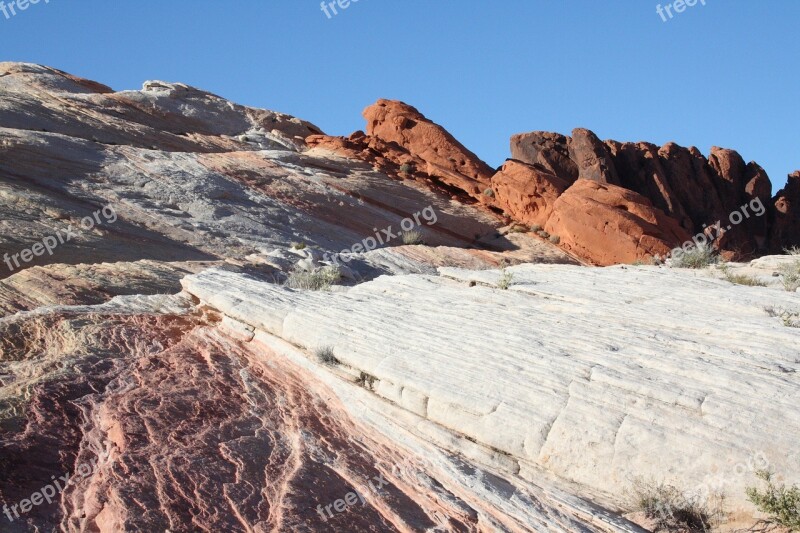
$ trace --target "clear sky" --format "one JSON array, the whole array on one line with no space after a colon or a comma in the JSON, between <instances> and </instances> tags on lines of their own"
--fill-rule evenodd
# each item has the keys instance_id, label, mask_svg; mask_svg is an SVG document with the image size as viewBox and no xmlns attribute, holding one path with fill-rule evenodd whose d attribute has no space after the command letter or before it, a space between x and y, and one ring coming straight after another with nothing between
<instances>
[{"instance_id":1,"label":"clear sky","mask_svg":"<svg viewBox=\"0 0 800 533\"><path fill-rule=\"evenodd\" d=\"M405 100L442 125L493 167L509 156L509 138L513 133L541 130L569 133L573 127L588 127L604 139L695 145L707 154L712 144L738 150L747 161L756 160L767 170L777 191L788 173L800 168L800 0L704 0L663 22L655 0L360 0L328 19L317 0L48 0L42 0L8 19L0 13L0 59L42 63L122 89L140 88L145 79L186 82L240 103L289 113L313 122L330 134L343 135L364 127L361 110L380 97Z\"/></svg>"}]
</instances>

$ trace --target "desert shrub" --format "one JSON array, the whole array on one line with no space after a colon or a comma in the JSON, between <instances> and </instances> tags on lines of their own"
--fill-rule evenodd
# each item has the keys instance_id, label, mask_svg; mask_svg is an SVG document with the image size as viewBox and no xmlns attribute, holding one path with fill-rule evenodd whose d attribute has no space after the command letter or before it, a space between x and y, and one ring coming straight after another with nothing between
<instances>
[{"instance_id":1,"label":"desert shrub","mask_svg":"<svg viewBox=\"0 0 800 533\"><path fill-rule=\"evenodd\" d=\"M513 280L513 274L509 272L504 268L501 271L501 275L498 281L497 286L500 290L506 290L510 287Z\"/></svg>"},{"instance_id":2,"label":"desert shrub","mask_svg":"<svg viewBox=\"0 0 800 533\"><path fill-rule=\"evenodd\" d=\"M291 244L291 248L297 250L302 250L306 248L308 246L303 242L292 242Z\"/></svg>"},{"instance_id":3,"label":"desert shrub","mask_svg":"<svg viewBox=\"0 0 800 533\"><path fill-rule=\"evenodd\" d=\"M403 244L408 245L415 245L424 244L424 238L422 232L418 230L411 230L409 231L404 231L401 233L401 237Z\"/></svg>"},{"instance_id":4,"label":"desert shrub","mask_svg":"<svg viewBox=\"0 0 800 533\"><path fill-rule=\"evenodd\" d=\"M377 380L377 378L371 375L364 372L361 372L359 377L357 381L357 384L371 391L374 390L374 385Z\"/></svg>"},{"instance_id":5,"label":"desert shrub","mask_svg":"<svg viewBox=\"0 0 800 533\"><path fill-rule=\"evenodd\" d=\"M538 236L544 239L548 239L550 238L550 234L546 231L544 230L540 230L535 233L538 235Z\"/></svg>"},{"instance_id":6,"label":"desert shrub","mask_svg":"<svg viewBox=\"0 0 800 533\"><path fill-rule=\"evenodd\" d=\"M490 197L495 197L495 193L492 188L488 188L484 191L484 195Z\"/></svg>"},{"instance_id":7,"label":"desert shrub","mask_svg":"<svg viewBox=\"0 0 800 533\"><path fill-rule=\"evenodd\" d=\"M339 360L335 357L333 348L328 346L320 347L315 350L315 354L319 362L326 365L333 366L341 364Z\"/></svg>"},{"instance_id":8,"label":"desert shrub","mask_svg":"<svg viewBox=\"0 0 800 533\"><path fill-rule=\"evenodd\" d=\"M766 287L767 285L766 283L752 276L737 274L725 273L725 279L731 283L739 285L751 286Z\"/></svg>"},{"instance_id":9,"label":"desert shrub","mask_svg":"<svg viewBox=\"0 0 800 533\"><path fill-rule=\"evenodd\" d=\"M410 164L406 163L401 165L399 169L400 173L407 174L408 174L412 173L413 169L413 168Z\"/></svg>"},{"instance_id":10,"label":"desert shrub","mask_svg":"<svg viewBox=\"0 0 800 533\"><path fill-rule=\"evenodd\" d=\"M800 246L791 246L793 247L785 248L784 250L786 254L791 255L797 256L800 255Z\"/></svg>"},{"instance_id":11,"label":"desert shrub","mask_svg":"<svg viewBox=\"0 0 800 533\"><path fill-rule=\"evenodd\" d=\"M675 268L683 268L698 269L705 268L716 263L719 259L718 254L711 248L707 246L695 246L690 250L682 253L672 258L671 266Z\"/></svg>"},{"instance_id":12,"label":"desert shrub","mask_svg":"<svg viewBox=\"0 0 800 533\"><path fill-rule=\"evenodd\" d=\"M713 511L709 502L701 502L698 497L689 497L682 491L673 486L664 483L646 482L639 480L634 483L633 492L633 505L636 510L641 512L648 518L655 522L654 531L709 531L712 527L712 521L721 519L721 497L714 497L719 505L715 505Z\"/></svg>"},{"instance_id":13,"label":"desert shrub","mask_svg":"<svg viewBox=\"0 0 800 533\"><path fill-rule=\"evenodd\" d=\"M785 290L791 292L795 292L800 286L800 259L792 263L779 266L779 272L782 276L782 280Z\"/></svg>"},{"instance_id":14,"label":"desert shrub","mask_svg":"<svg viewBox=\"0 0 800 533\"><path fill-rule=\"evenodd\" d=\"M310 271L306 271L298 269L291 272L288 276L286 283L287 286L294 289L320 291L329 289L337 281L341 278L341 274L338 268L332 266L328 266Z\"/></svg>"},{"instance_id":15,"label":"desert shrub","mask_svg":"<svg viewBox=\"0 0 800 533\"><path fill-rule=\"evenodd\" d=\"M800 531L800 487L795 485L788 489L785 485L777 486L773 481L773 472L762 470L755 473L766 484L764 492L755 487L747 487L746 493L749 500L762 512L768 515L770 522L787 528L791 531Z\"/></svg>"},{"instance_id":16,"label":"desert shrub","mask_svg":"<svg viewBox=\"0 0 800 533\"><path fill-rule=\"evenodd\" d=\"M723 264L721 267L724 279L731 283L739 285L765 287L768 285L753 276L732 273L727 265Z\"/></svg>"},{"instance_id":17,"label":"desert shrub","mask_svg":"<svg viewBox=\"0 0 800 533\"><path fill-rule=\"evenodd\" d=\"M530 226L530 231L536 233L543 230L543 228L541 225L537 224L534 224Z\"/></svg>"},{"instance_id":18,"label":"desert shrub","mask_svg":"<svg viewBox=\"0 0 800 533\"><path fill-rule=\"evenodd\" d=\"M519 224L515 224L515 225L511 227L509 231L513 233L524 233L528 231L529 230L526 226Z\"/></svg>"},{"instance_id":19,"label":"desert shrub","mask_svg":"<svg viewBox=\"0 0 800 533\"><path fill-rule=\"evenodd\" d=\"M551 235L549 238L550 242L557 245L558 244L559 244L561 239L560 238L558 235Z\"/></svg>"},{"instance_id":20,"label":"desert shrub","mask_svg":"<svg viewBox=\"0 0 800 533\"><path fill-rule=\"evenodd\" d=\"M791 311L781 308L772 306L768 306L763 309L770 317L776 317L780 318L785 326L790 327L800 328L800 311Z\"/></svg>"}]
</instances>

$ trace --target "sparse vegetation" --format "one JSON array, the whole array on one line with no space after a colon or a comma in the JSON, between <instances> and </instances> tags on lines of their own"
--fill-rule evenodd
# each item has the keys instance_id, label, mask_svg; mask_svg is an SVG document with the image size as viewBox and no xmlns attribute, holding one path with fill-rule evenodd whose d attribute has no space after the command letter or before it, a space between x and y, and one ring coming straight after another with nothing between
<instances>
[{"instance_id":1,"label":"sparse vegetation","mask_svg":"<svg viewBox=\"0 0 800 533\"><path fill-rule=\"evenodd\" d=\"M523 225L519 224L514 224L509 230L509 232L516 233L524 233L529 231L529 228Z\"/></svg>"},{"instance_id":2,"label":"sparse vegetation","mask_svg":"<svg viewBox=\"0 0 800 533\"><path fill-rule=\"evenodd\" d=\"M495 193L492 188L488 188L484 191L484 195L488 197L494 198L495 197Z\"/></svg>"},{"instance_id":3,"label":"sparse vegetation","mask_svg":"<svg viewBox=\"0 0 800 533\"><path fill-rule=\"evenodd\" d=\"M689 495L673 486L664 483L646 482L639 480L634 483L633 492L633 506L647 518L654 521L654 531L683 532L705 532L710 531L714 524L720 522L723 515L722 510L723 497L718 495L711 497L707 502L701 502L699 497L695 495Z\"/></svg>"},{"instance_id":4,"label":"sparse vegetation","mask_svg":"<svg viewBox=\"0 0 800 533\"><path fill-rule=\"evenodd\" d=\"M536 233L543 230L543 228L541 225L537 224L534 224L530 226L530 231Z\"/></svg>"},{"instance_id":5,"label":"sparse vegetation","mask_svg":"<svg viewBox=\"0 0 800 533\"><path fill-rule=\"evenodd\" d=\"M718 262L719 258L718 254L711 248L707 246L694 246L690 251L685 251L677 256L672 258L671 266L675 268L683 268L698 269L705 268Z\"/></svg>"},{"instance_id":6,"label":"sparse vegetation","mask_svg":"<svg viewBox=\"0 0 800 533\"><path fill-rule=\"evenodd\" d=\"M535 233L538 235L538 236L544 239L548 239L550 238L550 234L546 231L544 230L540 230Z\"/></svg>"},{"instance_id":7,"label":"sparse vegetation","mask_svg":"<svg viewBox=\"0 0 800 533\"><path fill-rule=\"evenodd\" d=\"M509 272L504 268L500 271L501 275L497 283L497 287L502 290L508 290L513 280L513 274Z\"/></svg>"},{"instance_id":8,"label":"sparse vegetation","mask_svg":"<svg viewBox=\"0 0 800 533\"><path fill-rule=\"evenodd\" d=\"M290 273L286 282L286 286L294 289L318 291L327 290L336 282L341 279L341 274L338 268L333 266L327 266L313 271L295 270Z\"/></svg>"},{"instance_id":9,"label":"sparse vegetation","mask_svg":"<svg viewBox=\"0 0 800 533\"><path fill-rule=\"evenodd\" d=\"M411 174L413 171L413 166L407 163L403 163L399 168L399 172L403 174Z\"/></svg>"},{"instance_id":10,"label":"sparse vegetation","mask_svg":"<svg viewBox=\"0 0 800 533\"><path fill-rule=\"evenodd\" d=\"M766 287L767 284L752 276L741 274L735 274L731 272L729 266L726 264L722 264L720 268L723 274L725 280L733 284L748 286Z\"/></svg>"},{"instance_id":11,"label":"sparse vegetation","mask_svg":"<svg viewBox=\"0 0 800 533\"><path fill-rule=\"evenodd\" d=\"M411 230L409 231L404 231L401 233L401 237L403 244L408 245L415 245L424 244L424 238L422 232L418 230Z\"/></svg>"},{"instance_id":12,"label":"sparse vegetation","mask_svg":"<svg viewBox=\"0 0 800 533\"><path fill-rule=\"evenodd\" d=\"M371 391L374 390L374 385L377 380L377 378L371 375L364 372L361 372L359 377L357 381L357 384Z\"/></svg>"},{"instance_id":13,"label":"sparse vegetation","mask_svg":"<svg viewBox=\"0 0 800 533\"><path fill-rule=\"evenodd\" d=\"M800 246L793 246L789 248L785 248L784 250L786 254L796 256L800 256Z\"/></svg>"},{"instance_id":14,"label":"sparse vegetation","mask_svg":"<svg viewBox=\"0 0 800 533\"><path fill-rule=\"evenodd\" d=\"M778 272L782 275L782 280L785 290L789 292L795 292L800 286L800 260L797 260L792 263L781 265Z\"/></svg>"},{"instance_id":15,"label":"sparse vegetation","mask_svg":"<svg viewBox=\"0 0 800 533\"><path fill-rule=\"evenodd\" d=\"M561 240L560 237L558 235L551 235L549 238L550 242L557 245L558 243L559 245Z\"/></svg>"},{"instance_id":16,"label":"sparse vegetation","mask_svg":"<svg viewBox=\"0 0 800 533\"><path fill-rule=\"evenodd\" d=\"M788 327L800 328L800 311L790 311L785 309L772 306L764 307L764 311L771 317L775 317L780 318L785 326Z\"/></svg>"},{"instance_id":17,"label":"sparse vegetation","mask_svg":"<svg viewBox=\"0 0 800 533\"><path fill-rule=\"evenodd\" d=\"M319 362L326 365L333 366L341 364L339 360L335 357L333 348L328 346L320 347L315 350L315 354Z\"/></svg>"},{"instance_id":18,"label":"sparse vegetation","mask_svg":"<svg viewBox=\"0 0 800 533\"><path fill-rule=\"evenodd\" d=\"M755 487L746 488L747 498L762 512L769 515L769 522L787 528L791 531L800 531L800 487L795 486L788 488L784 485L777 486L773 481L773 472L761 470L755 474L767 485L763 492Z\"/></svg>"},{"instance_id":19,"label":"sparse vegetation","mask_svg":"<svg viewBox=\"0 0 800 533\"><path fill-rule=\"evenodd\" d=\"M297 250L302 250L306 248L308 246L303 242L292 242L291 244L291 248Z\"/></svg>"}]
</instances>

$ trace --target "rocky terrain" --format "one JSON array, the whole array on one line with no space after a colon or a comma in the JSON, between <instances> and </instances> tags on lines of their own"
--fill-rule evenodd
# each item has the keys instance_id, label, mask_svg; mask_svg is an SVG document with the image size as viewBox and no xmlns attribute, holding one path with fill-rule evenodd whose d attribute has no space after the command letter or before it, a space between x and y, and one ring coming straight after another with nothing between
<instances>
[{"instance_id":1,"label":"rocky terrain","mask_svg":"<svg viewBox=\"0 0 800 533\"><path fill-rule=\"evenodd\" d=\"M724 532L752 526L762 516L745 495L760 469L771 469L787 484L800 483L800 301L788 274L797 260L782 250L800 245L800 172L773 197L766 172L733 151L714 147L707 158L695 148L601 141L590 131L576 128L570 137L538 131L512 137L510 159L494 170L442 128L405 103L381 100L365 109L366 130L337 138L294 116L239 105L185 84L148 81L138 91L120 91L45 66L0 62L0 466L0 531L242 531L649 531L659 526L636 506L637 486L662 483L711 501L724 494L713 525ZM663 265L671 251L744 207L751 214L713 240L725 264L695 271Z\"/></svg>"}]
</instances>

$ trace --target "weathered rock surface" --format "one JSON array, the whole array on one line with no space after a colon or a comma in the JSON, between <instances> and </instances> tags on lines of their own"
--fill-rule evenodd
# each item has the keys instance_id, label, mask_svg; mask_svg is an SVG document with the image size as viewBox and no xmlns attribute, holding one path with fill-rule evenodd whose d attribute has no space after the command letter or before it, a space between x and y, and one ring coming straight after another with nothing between
<instances>
[{"instance_id":1,"label":"weathered rock surface","mask_svg":"<svg viewBox=\"0 0 800 533\"><path fill-rule=\"evenodd\" d=\"M543 133L515 137L515 156L496 173L439 127L405 104L383 100L367 109L368 129L345 138L326 136L308 122L270 111L247 108L179 83L146 82L141 91L122 91L38 65L3 63L0 67L0 480L1 531L209 531L467 531L638 532L625 491L637 477L653 478L687 489L722 479L732 518L751 526L754 509L744 501L743 487L755 481L751 467L756 453L789 482L800 481L797 332L764 308L795 311L800 305L774 274L790 257L768 257L727 267L769 283L770 287L741 287L724 280L722 269L686 273L660 268L579 268L577 258L601 264L639 260L685 238L697 217L751 198L768 199L769 182L761 168L715 149L712 164L694 149L602 143L586 129L567 137ZM799 174L780 193L766 224L747 222L747 241L764 234L766 247L796 236ZM335 266L342 277L328 292L289 289L284 283L294 270L308 273ZM67 474L73 481L52 499L17 515L22 501ZM516 224L541 225L561 238L561 249ZM70 235L48 253L35 252L53 235ZM695 198L709 183L717 195ZM504 274L511 290L495 288ZM621 170L622 153L634 171ZM649 194L633 192L629 178Z\"/></svg>"},{"instance_id":2,"label":"weathered rock surface","mask_svg":"<svg viewBox=\"0 0 800 533\"><path fill-rule=\"evenodd\" d=\"M774 222L771 226L772 235L769 241L773 252L780 253L783 248L800 247L800 170L790 175L786 186L777 193L774 204L775 212Z\"/></svg>"},{"instance_id":3,"label":"weathered rock surface","mask_svg":"<svg viewBox=\"0 0 800 533\"><path fill-rule=\"evenodd\" d=\"M672 219L653 207L645 197L629 190L608 184L580 179L554 202L551 215L548 219L545 228L550 234L560 236L562 247L581 257L586 258L596 264L630 263L656 256L665 257L675 244L689 240L689 235Z\"/></svg>"},{"instance_id":4,"label":"weathered rock surface","mask_svg":"<svg viewBox=\"0 0 800 533\"><path fill-rule=\"evenodd\" d=\"M745 257L777 251L790 244L791 237L784 241L784 233L773 224L779 210L773 206L780 198L771 199L771 183L765 171L756 162L746 163L736 151L713 147L707 160L695 147L684 148L670 142L660 148L650 143L622 143L612 140L601 142L590 130L575 129L571 137L543 132L514 135L511 140L512 157L547 170L571 184L579 178L621 186L644 196L658 209L677 222L692 236L721 221L723 229L728 226L730 214L741 210L743 206L763 206L760 216L747 216L744 222L733 227L715 243L719 249ZM583 249L593 248L590 236L575 235L575 239L583 242ZM599 255L599 249L592 254Z\"/></svg>"},{"instance_id":5,"label":"weathered rock surface","mask_svg":"<svg viewBox=\"0 0 800 533\"><path fill-rule=\"evenodd\" d=\"M621 184L612 160L605 146L590 129L575 128L568 142L568 146L570 158L575 162L578 168L578 178L617 185Z\"/></svg>"},{"instance_id":6,"label":"weathered rock surface","mask_svg":"<svg viewBox=\"0 0 800 533\"><path fill-rule=\"evenodd\" d=\"M516 220L528 224L536 224L543 227L552 213L554 205L557 199L568 187L568 183L561 178L516 160L508 160L492 178L491 185L495 199L495 205L510 215Z\"/></svg>"},{"instance_id":7,"label":"weathered rock surface","mask_svg":"<svg viewBox=\"0 0 800 533\"><path fill-rule=\"evenodd\" d=\"M577 165L571 158L568 146L568 140L566 136L560 134L548 132L531 132L531 133L512 135L511 142L511 157L529 164L540 167L565 180L570 184L578 179L580 171Z\"/></svg>"},{"instance_id":8,"label":"weathered rock surface","mask_svg":"<svg viewBox=\"0 0 800 533\"><path fill-rule=\"evenodd\" d=\"M754 482L753 454L759 453L790 482L800 481L800 458L795 444L800 430L800 413L793 407L800 399L800 362L796 348L800 332L767 315L766 306L797 306L797 297L781 290L736 286L706 274L652 267L592 269L578 267L522 265L508 269L514 275L510 291L496 290L499 272L441 269L442 276L383 277L341 293L325 294L296 292L212 270L184 279L185 290L228 316L257 330L266 343L277 343L298 356L313 357L314 347L330 346L338 362L326 370L346 382L360 384L379 402L389 402L399 414L394 420L423 439L456 449L467 457L507 475L539 482L543 471L578 484L578 493L611 506L624 503L624 492L636 478L660 480L689 491L721 478L731 513L752 513L743 489Z\"/></svg>"},{"instance_id":9,"label":"weathered rock surface","mask_svg":"<svg viewBox=\"0 0 800 533\"><path fill-rule=\"evenodd\" d=\"M474 196L483 194L483 188L488 185L494 170L467 149L442 127L429 120L414 108L402 102L382 99L365 109L363 114L367 122L367 134L377 137L386 142L395 142L427 163L426 173L440 179L449 185L456 186Z\"/></svg>"}]
</instances>

